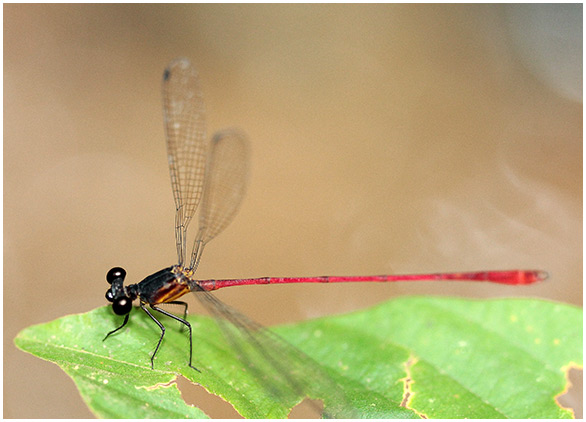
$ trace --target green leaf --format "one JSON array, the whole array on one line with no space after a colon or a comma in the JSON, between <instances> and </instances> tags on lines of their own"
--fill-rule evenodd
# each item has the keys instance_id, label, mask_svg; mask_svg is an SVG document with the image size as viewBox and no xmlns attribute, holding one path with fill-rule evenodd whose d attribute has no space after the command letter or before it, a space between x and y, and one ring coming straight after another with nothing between
<instances>
[{"instance_id":1,"label":"green leaf","mask_svg":"<svg viewBox=\"0 0 586 422\"><path fill-rule=\"evenodd\" d=\"M278 341L269 352L277 366L281 359L291 365L291 380L308 379L306 389L313 398L323 398L325 408L333 416L345 415L350 405L355 411L354 416L384 418L570 418L571 411L560 407L555 399L567 386L566 373L570 366L582 367L582 310L576 307L539 300L519 299L476 301L449 298L405 297L362 311L342 316L323 318L273 329L280 336L314 359L295 354L296 349ZM160 320L168 327L152 371L149 359L160 335L160 330L144 313L134 310L127 326L103 342L104 335L121 324L121 319L105 307L85 314L69 316L23 330L14 341L18 347L41 358L57 363L73 379L90 409L99 417L200 418L207 416L199 409L184 403L175 383L178 373L228 401L242 416L255 418L286 417L291 408L304 398L296 393L271 395L258 376L273 377L271 365L242 363L237 354L249 355L248 345L226 343L217 325L207 317L189 316L193 328L194 362L200 373L187 366L189 346L186 332L168 318L161 316Z\"/></svg>"}]
</instances>

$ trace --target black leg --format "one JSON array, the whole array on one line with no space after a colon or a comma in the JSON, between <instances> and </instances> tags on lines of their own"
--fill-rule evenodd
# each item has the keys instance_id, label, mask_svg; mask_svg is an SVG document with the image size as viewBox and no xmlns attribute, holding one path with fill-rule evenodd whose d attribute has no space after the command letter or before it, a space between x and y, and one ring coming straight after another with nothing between
<instances>
[{"instance_id":1,"label":"black leg","mask_svg":"<svg viewBox=\"0 0 586 422\"><path fill-rule=\"evenodd\" d=\"M188 310L188 305L186 302L180 301L172 301L170 302L165 302L168 303L182 306L184 307L183 318L185 321L187 316ZM185 326L183 324L181 327L181 330L182 332Z\"/></svg>"},{"instance_id":2,"label":"black leg","mask_svg":"<svg viewBox=\"0 0 586 422\"><path fill-rule=\"evenodd\" d=\"M125 317L124 321L121 326L112 331L111 331L107 334L103 340L104 341L111 335L123 328L127 323L129 319L129 315L128 313Z\"/></svg>"},{"instance_id":3,"label":"black leg","mask_svg":"<svg viewBox=\"0 0 586 422\"><path fill-rule=\"evenodd\" d=\"M190 355L189 362L189 366L199 372L201 372L196 367L192 366L192 329L190 324L186 320L181 318L158 307L153 305L150 305L152 309L156 310L161 313L178 321L185 325L189 331ZM187 309L187 304L185 304L185 312ZM168 302L171 303L177 303L175 302ZM154 317L150 316L154 319ZM162 341L162 335L161 338ZM182 303L184 302L179 302ZM156 349L155 352L156 354Z\"/></svg>"},{"instance_id":4,"label":"black leg","mask_svg":"<svg viewBox=\"0 0 586 422\"><path fill-rule=\"evenodd\" d=\"M151 360L151 368L154 369L154 359L160 346L164 336L165 332L165 328L148 310L141 302L140 306L160 328L161 330L161 335L158 343L152 355ZM152 309L157 309L155 308L151 305Z\"/></svg>"}]
</instances>

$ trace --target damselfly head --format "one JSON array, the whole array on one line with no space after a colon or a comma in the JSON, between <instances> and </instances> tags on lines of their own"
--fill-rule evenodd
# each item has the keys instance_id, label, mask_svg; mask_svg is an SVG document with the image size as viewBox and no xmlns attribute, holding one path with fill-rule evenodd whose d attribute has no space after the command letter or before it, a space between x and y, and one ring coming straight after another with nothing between
<instances>
[{"instance_id":1,"label":"damselfly head","mask_svg":"<svg viewBox=\"0 0 586 422\"><path fill-rule=\"evenodd\" d=\"M106 274L106 280L112 287L106 292L105 296L108 301L112 303L112 308L115 314L120 315L126 315L132 310L132 299L127 295L123 285L126 274L126 271L120 267L114 267Z\"/></svg>"}]
</instances>

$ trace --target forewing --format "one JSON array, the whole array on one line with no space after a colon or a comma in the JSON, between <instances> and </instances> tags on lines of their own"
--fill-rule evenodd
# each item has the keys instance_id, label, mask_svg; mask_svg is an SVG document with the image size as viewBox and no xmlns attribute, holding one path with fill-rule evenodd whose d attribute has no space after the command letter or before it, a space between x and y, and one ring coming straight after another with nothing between
<instances>
[{"instance_id":1,"label":"forewing","mask_svg":"<svg viewBox=\"0 0 586 422\"><path fill-rule=\"evenodd\" d=\"M163 78L163 107L167 149L172 188L176 209L176 232L177 248L180 264L184 262L185 252L185 238L187 227L196 210L202 193L205 173L206 158L205 109L199 81L199 76L189 61L183 57L172 61L166 69Z\"/></svg>"}]
</instances>

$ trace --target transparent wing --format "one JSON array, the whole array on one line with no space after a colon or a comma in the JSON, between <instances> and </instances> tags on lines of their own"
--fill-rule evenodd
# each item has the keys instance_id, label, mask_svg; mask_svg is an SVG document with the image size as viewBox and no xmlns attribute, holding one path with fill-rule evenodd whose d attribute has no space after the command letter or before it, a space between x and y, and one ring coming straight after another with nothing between
<instances>
[{"instance_id":1,"label":"transparent wing","mask_svg":"<svg viewBox=\"0 0 586 422\"><path fill-rule=\"evenodd\" d=\"M249 169L249 150L245 135L235 130L230 129L218 133L212 138L210 155L207 164L205 185L199 219L199 230L195 240L196 244L191 257L190 268L196 268L203 250L203 246L221 232L232 220L237 211L245 193Z\"/></svg>"},{"instance_id":2,"label":"transparent wing","mask_svg":"<svg viewBox=\"0 0 586 422\"><path fill-rule=\"evenodd\" d=\"M163 107L167 146L168 159L172 188L176 210L176 223L175 234L179 264L183 266L185 255L186 231L198 205L202 193L205 173L206 157L205 110L198 75L188 59L180 58L172 61L166 69L163 76Z\"/></svg>"},{"instance_id":3,"label":"transparent wing","mask_svg":"<svg viewBox=\"0 0 586 422\"><path fill-rule=\"evenodd\" d=\"M220 327L228 344L236 351L245 368L263 385L267 392L280 402L287 403L292 407L305 397L324 400L324 417L350 419L359 418L360 414L341 387L327 371L310 357L268 329L253 321L219 300L210 293L195 286L191 289L205 308L214 318Z\"/></svg>"}]
</instances>

